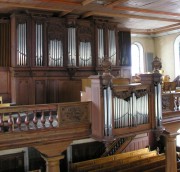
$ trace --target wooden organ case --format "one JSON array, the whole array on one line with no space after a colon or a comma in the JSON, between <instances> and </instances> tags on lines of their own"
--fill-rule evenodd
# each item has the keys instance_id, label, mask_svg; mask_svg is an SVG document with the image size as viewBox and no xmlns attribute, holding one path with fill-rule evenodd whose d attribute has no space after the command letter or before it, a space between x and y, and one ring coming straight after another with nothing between
<instances>
[{"instance_id":1,"label":"wooden organ case","mask_svg":"<svg viewBox=\"0 0 180 172\"><path fill-rule=\"evenodd\" d=\"M112 72L114 76L119 75L122 77L130 77L131 73L131 67L130 46L124 48L120 48L125 44L130 45L130 33L129 31L124 32L119 29L116 24L112 22L109 18L98 18L82 19L76 15L68 15L64 17L59 17L52 13L38 12L30 11L27 13L19 13L17 12L11 15L11 64L10 68L11 82L11 101L17 104L39 104L44 103L67 102L80 100L80 92L82 89L81 79L89 77L91 75L95 75L102 72L101 66L104 58L108 56L112 64ZM125 39L124 34L129 35L128 39ZM128 58L123 62L124 58Z\"/></svg>"}]
</instances>

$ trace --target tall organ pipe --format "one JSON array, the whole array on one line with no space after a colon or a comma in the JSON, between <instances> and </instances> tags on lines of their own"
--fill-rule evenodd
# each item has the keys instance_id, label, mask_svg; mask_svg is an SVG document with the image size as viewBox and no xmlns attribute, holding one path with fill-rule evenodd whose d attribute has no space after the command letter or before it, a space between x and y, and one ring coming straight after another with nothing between
<instances>
[{"instance_id":1,"label":"tall organ pipe","mask_svg":"<svg viewBox=\"0 0 180 172\"><path fill-rule=\"evenodd\" d=\"M104 135L107 136L111 136L112 134L112 92L110 87L106 88L104 90L104 128L105 132Z\"/></svg>"}]
</instances>

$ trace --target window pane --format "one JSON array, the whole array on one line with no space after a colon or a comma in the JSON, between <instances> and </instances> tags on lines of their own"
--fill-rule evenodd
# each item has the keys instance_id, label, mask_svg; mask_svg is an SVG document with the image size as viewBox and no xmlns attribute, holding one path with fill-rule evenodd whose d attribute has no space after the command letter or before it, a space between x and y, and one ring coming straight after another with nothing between
<instances>
[{"instance_id":1,"label":"window pane","mask_svg":"<svg viewBox=\"0 0 180 172\"><path fill-rule=\"evenodd\" d=\"M136 74L143 73L144 71L144 67L143 54L143 50L142 45L138 43L134 43L133 45L132 43L131 50L131 54L132 68L131 67L132 71L132 75L134 76Z\"/></svg>"}]
</instances>

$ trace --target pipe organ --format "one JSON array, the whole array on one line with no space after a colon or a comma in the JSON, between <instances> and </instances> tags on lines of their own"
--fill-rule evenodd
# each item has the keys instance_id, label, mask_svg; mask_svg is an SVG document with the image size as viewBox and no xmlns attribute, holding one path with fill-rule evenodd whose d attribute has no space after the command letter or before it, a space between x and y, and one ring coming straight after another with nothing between
<instances>
[{"instance_id":1,"label":"pipe organ","mask_svg":"<svg viewBox=\"0 0 180 172\"><path fill-rule=\"evenodd\" d=\"M121 66L119 62L121 62L118 33L121 32L116 23L112 23L111 19L98 17L81 19L81 16L68 14L70 15L61 16L48 12L26 11L17 12L12 14L10 19L11 23L11 65L11 82L13 86L12 89L12 100L17 104L56 103L54 102L73 101L80 101L80 94L75 92L81 91L81 79L102 72L102 62L106 57L109 58L112 64L112 74L117 76L120 72L123 76L125 72L129 71L128 74L130 78L131 65ZM70 90L73 94L64 95L64 90L68 88L62 83L66 80L74 81L71 84L78 89ZM16 88L24 88L20 90ZM128 51L131 51L129 46ZM130 56L128 56L129 60L130 60ZM70 98L72 95L74 98Z\"/></svg>"},{"instance_id":2,"label":"pipe organ","mask_svg":"<svg viewBox=\"0 0 180 172\"><path fill-rule=\"evenodd\" d=\"M148 118L148 94L145 95L141 97L138 97L134 94L136 93L132 93L131 97L127 98L129 99L124 99L116 97L113 98L113 102L114 120L114 124L115 128L133 127L139 125L143 124L147 124L149 122Z\"/></svg>"}]
</instances>

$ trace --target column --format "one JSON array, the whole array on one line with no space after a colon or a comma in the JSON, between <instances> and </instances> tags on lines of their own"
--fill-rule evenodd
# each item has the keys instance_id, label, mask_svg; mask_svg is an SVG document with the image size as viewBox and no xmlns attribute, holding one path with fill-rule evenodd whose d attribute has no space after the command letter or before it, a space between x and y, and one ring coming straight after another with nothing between
<instances>
[{"instance_id":1,"label":"column","mask_svg":"<svg viewBox=\"0 0 180 172\"><path fill-rule=\"evenodd\" d=\"M166 172L177 172L177 165L176 150L176 138L177 134L167 134L165 135L166 139Z\"/></svg>"},{"instance_id":2,"label":"column","mask_svg":"<svg viewBox=\"0 0 180 172\"><path fill-rule=\"evenodd\" d=\"M60 166L59 161L65 157L62 155L50 157L48 157L41 155L41 156L46 162L46 172L60 172Z\"/></svg>"}]
</instances>

